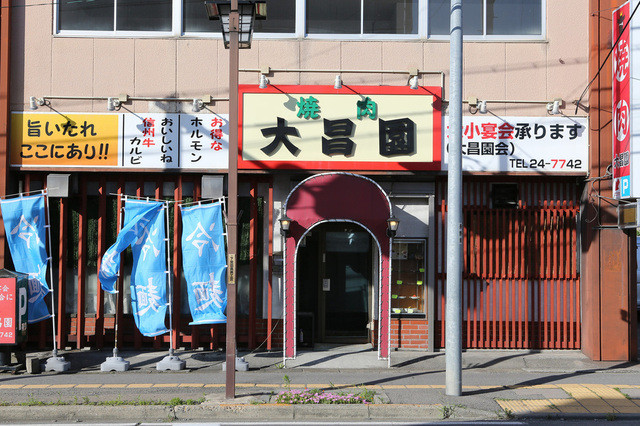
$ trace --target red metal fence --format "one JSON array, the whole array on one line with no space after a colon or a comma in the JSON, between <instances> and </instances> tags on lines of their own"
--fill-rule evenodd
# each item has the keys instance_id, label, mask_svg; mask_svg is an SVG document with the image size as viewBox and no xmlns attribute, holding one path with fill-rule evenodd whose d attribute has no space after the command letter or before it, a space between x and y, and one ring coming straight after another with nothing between
<instances>
[{"instance_id":1,"label":"red metal fence","mask_svg":"<svg viewBox=\"0 0 640 426\"><path fill-rule=\"evenodd\" d=\"M543 180L539 178L516 181L519 198L514 208L493 208L491 204L491 184L485 180L469 180L464 186L463 341L465 348L527 348L574 349L580 347L580 306L579 253L577 220L579 211L578 188L574 180ZM446 184L442 182L437 186L436 321L436 346L445 347L444 325L446 274Z\"/></svg>"}]
</instances>

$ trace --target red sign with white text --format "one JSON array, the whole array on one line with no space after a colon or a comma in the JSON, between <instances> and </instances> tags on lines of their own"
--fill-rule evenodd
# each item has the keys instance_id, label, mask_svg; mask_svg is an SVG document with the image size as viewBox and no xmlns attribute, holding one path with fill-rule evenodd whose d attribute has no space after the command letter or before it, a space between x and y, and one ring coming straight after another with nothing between
<instances>
[{"instance_id":1,"label":"red sign with white text","mask_svg":"<svg viewBox=\"0 0 640 426\"><path fill-rule=\"evenodd\" d=\"M628 2L613 12L612 18L613 30L613 40L619 40L613 50L613 80L612 84L613 106L613 182L614 186L613 193L615 199L631 197L631 169L630 165L631 119L631 109L630 44L629 26L625 27L629 19L630 7Z\"/></svg>"}]
</instances>

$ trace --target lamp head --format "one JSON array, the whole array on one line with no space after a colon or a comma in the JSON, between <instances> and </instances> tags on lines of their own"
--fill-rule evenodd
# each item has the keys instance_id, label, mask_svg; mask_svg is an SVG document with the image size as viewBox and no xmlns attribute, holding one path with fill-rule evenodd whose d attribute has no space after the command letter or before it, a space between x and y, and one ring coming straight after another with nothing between
<instances>
[{"instance_id":1,"label":"lamp head","mask_svg":"<svg viewBox=\"0 0 640 426\"><path fill-rule=\"evenodd\" d=\"M399 221L396 217L392 216L387 220L387 235L390 239L391 238L395 237L399 225Z\"/></svg>"},{"instance_id":2,"label":"lamp head","mask_svg":"<svg viewBox=\"0 0 640 426\"><path fill-rule=\"evenodd\" d=\"M280 229L281 235L282 235L286 238L287 238L290 232L291 219L284 214L279 220L280 224Z\"/></svg>"}]
</instances>

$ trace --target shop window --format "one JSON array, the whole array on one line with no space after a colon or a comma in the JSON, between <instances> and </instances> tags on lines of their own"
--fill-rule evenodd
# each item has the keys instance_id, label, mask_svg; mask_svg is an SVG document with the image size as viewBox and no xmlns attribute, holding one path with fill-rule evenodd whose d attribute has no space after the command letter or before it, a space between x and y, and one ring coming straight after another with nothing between
<instances>
[{"instance_id":1,"label":"shop window","mask_svg":"<svg viewBox=\"0 0 640 426\"><path fill-rule=\"evenodd\" d=\"M392 249L391 300L391 307L392 315L396 316L400 315L424 317L426 313L426 241L417 239L394 239Z\"/></svg>"}]
</instances>

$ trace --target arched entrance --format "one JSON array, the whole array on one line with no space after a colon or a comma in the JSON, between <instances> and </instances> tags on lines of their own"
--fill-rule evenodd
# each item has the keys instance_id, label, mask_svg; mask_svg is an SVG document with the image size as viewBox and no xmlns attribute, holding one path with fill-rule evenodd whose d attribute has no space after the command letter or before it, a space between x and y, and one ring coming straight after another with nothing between
<instances>
[{"instance_id":1,"label":"arched entrance","mask_svg":"<svg viewBox=\"0 0 640 426\"><path fill-rule=\"evenodd\" d=\"M351 223L356 232L366 231L371 241L370 246L376 247L378 268L370 268L379 271L374 283L372 274L371 289L376 289L374 310L377 310L377 318L368 328L377 330L375 337L379 357L385 359L389 356L390 298L389 290L390 276L389 262L390 254L390 239L386 236L387 220L391 215L391 205L385 192L371 179L358 175L346 173L326 173L313 176L303 181L291 191L285 203L285 213L291 220L290 234L286 241L284 257L285 276L284 313L284 326L285 358L295 358L297 345L297 268L303 267L296 262L301 245L312 228L327 223ZM346 236L343 231L331 237L337 243ZM329 331L344 333L345 329ZM356 238L364 239L364 234L359 234Z\"/></svg>"}]
</instances>

